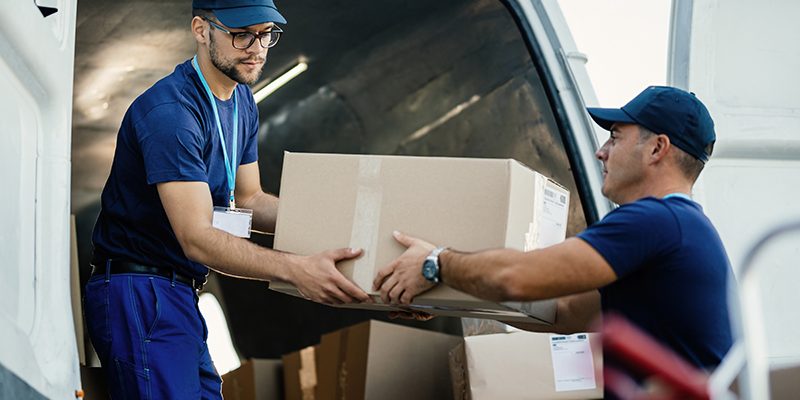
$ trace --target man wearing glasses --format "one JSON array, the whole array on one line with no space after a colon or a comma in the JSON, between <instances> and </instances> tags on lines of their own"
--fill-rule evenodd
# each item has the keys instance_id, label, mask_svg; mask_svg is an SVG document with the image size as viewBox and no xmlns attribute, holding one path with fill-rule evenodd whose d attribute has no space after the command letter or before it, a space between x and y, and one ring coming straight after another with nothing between
<instances>
[{"instance_id":1,"label":"man wearing glasses","mask_svg":"<svg viewBox=\"0 0 800 400\"><path fill-rule=\"evenodd\" d=\"M208 354L206 324L198 309L196 290L201 289L209 268L228 275L261 280L280 279L294 284L312 300L329 304L368 301L370 297L338 272L335 262L358 256L361 250L337 249L310 256L287 254L260 247L242 238L249 236L250 228L273 232L278 199L262 191L257 163L258 112L249 86L259 79L269 49L277 43L282 30L275 25L287 23L271 0L194 0L191 32L197 43L197 53L137 98L126 113L119 131L112 169L102 195L102 208L93 232L93 273L86 287L85 308L90 336L106 372L112 398L221 398L221 381Z\"/></svg>"}]
</instances>

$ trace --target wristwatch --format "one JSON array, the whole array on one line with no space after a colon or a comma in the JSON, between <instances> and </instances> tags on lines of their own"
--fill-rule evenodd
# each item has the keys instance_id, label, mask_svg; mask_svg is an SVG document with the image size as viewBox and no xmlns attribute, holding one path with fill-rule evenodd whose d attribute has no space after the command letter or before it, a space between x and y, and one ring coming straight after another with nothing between
<instances>
[{"instance_id":1,"label":"wristwatch","mask_svg":"<svg viewBox=\"0 0 800 400\"><path fill-rule=\"evenodd\" d=\"M444 247L439 247L435 249L427 256L422 265L422 274L425 279L433 283L440 283L440 272L439 255L448 248Z\"/></svg>"}]
</instances>

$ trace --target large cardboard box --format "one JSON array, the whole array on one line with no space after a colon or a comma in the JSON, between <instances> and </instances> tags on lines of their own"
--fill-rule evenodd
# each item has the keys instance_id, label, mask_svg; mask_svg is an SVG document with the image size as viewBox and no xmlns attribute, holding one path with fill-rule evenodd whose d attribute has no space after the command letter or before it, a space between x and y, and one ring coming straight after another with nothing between
<instances>
[{"instance_id":1,"label":"large cardboard box","mask_svg":"<svg viewBox=\"0 0 800 400\"><path fill-rule=\"evenodd\" d=\"M584 333L571 335L525 332L512 332L468 337L457 347L450 352L451 381L455 400L505 399L594 399L603 397L602 367L602 353L599 333Z\"/></svg>"},{"instance_id":2,"label":"large cardboard box","mask_svg":"<svg viewBox=\"0 0 800 400\"><path fill-rule=\"evenodd\" d=\"M364 254L356 260L342 263L341 272L376 299L376 304L362 304L351 307L374 309L389 309L370 288L377 270L391 262L406 249L392 238L392 231L397 230L421 237L438 244L469 251L503 247L528 250L558 243L565 238L569 199L569 192L557 183L513 160L428 157L285 153L275 240L275 249L308 255L332 248L353 247L365 249ZM512 321L552 323L556 314L554 301L494 303L482 300L442 285L416 298L411 308L442 315L500 319ZM271 289L299 296L295 288L285 283L272 282Z\"/></svg>"},{"instance_id":3,"label":"large cardboard box","mask_svg":"<svg viewBox=\"0 0 800 400\"><path fill-rule=\"evenodd\" d=\"M223 375L222 393L225 400L278 400L283 398L283 392L282 365L281 360L265 359L248 359L242 363L240 367Z\"/></svg>"},{"instance_id":4,"label":"large cardboard box","mask_svg":"<svg viewBox=\"0 0 800 400\"><path fill-rule=\"evenodd\" d=\"M390 400L421 399L446 399L452 397L448 365L448 351L461 341L459 337L377 321L368 321L324 335L319 345L284 356L286 390L287 400L301 399L306 400L371 399Z\"/></svg>"}]
</instances>

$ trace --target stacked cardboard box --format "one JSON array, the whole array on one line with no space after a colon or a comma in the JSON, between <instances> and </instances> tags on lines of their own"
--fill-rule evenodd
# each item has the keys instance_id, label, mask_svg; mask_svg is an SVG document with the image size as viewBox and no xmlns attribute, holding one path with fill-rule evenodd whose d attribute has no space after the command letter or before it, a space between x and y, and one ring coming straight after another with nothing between
<instances>
[{"instance_id":1,"label":"stacked cardboard box","mask_svg":"<svg viewBox=\"0 0 800 400\"><path fill-rule=\"evenodd\" d=\"M223 375L222 393L225 400L277 400L283 398L283 390L282 365L281 360L263 359L248 359L242 363L240 367Z\"/></svg>"},{"instance_id":2,"label":"stacked cardboard box","mask_svg":"<svg viewBox=\"0 0 800 400\"><path fill-rule=\"evenodd\" d=\"M428 157L286 153L284 160L275 241L275 249L308 255L332 248L352 247L364 249L364 254L354 261L343 262L340 268L343 274L373 296L377 304L362 304L351 307L386 310L395 308L380 303L380 298L371 289L377 270L388 264L406 249L391 237L395 229L440 244L467 251L506 247L521 250L529 250L557 243L565 238L569 199L569 192L557 183L513 160ZM523 322L553 323L555 315L554 301L498 303L481 300L443 285L417 297L411 308L439 315L486 318ZM269 288L289 294L299 295L294 286L274 281Z\"/></svg>"},{"instance_id":3,"label":"stacked cardboard box","mask_svg":"<svg viewBox=\"0 0 800 400\"><path fill-rule=\"evenodd\" d=\"M603 397L602 368L602 355L599 335L592 333L565 335L525 332L515 332L466 337L463 342L450 352L451 381L453 385L454 399L461 400L502 399L593 399Z\"/></svg>"},{"instance_id":4,"label":"stacked cardboard box","mask_svg":"<svg viewBox=\"0 0 800 400\"><path fill-rule=\"evenodd\" d=\"M444 399L452 397L448 371L448 351L459 342L460 338L444 334L376 321L369 321L324 335L319 345L284 356L284 380L287 400L380 399L384 400L401 399Z\"/></svg>"},{"instance_id":5,"label":"stacked cardboard box","mask_svg":"<svg viewBox=\"0 0 800 400\"><path fill-rule=\"evenodd\" d=\"M299 351L288 354L283 356L285 400L314 400L317 396L317 360L319 356L318 351L319 346L310 346Z\"/></svg>"}]
</instances>

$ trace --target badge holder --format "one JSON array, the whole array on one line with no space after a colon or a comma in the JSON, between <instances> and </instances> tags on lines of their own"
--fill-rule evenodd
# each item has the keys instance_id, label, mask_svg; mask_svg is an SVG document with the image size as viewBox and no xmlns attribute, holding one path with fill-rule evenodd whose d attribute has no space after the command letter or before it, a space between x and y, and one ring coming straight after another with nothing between
<instances>
[{"instance_id":1,"label":"badge holder","mask_svg":"<svg viewBox=\"0 0 800 400\"><path fill-rule=\"evenodd\" d=\"M213 211L212 226L236 236L244 238L250 238L251 234L252 217L253 211L249 209L221 207L215 206Z\"/></svg>"}]
</instances>

